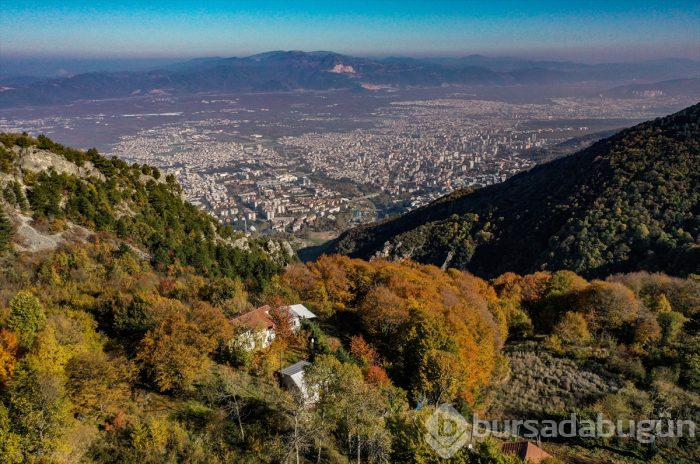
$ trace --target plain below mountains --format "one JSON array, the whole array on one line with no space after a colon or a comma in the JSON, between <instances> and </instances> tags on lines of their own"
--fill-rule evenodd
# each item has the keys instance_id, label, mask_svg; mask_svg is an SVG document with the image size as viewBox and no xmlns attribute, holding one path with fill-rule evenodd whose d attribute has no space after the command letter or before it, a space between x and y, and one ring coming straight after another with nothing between
<instances>
[{"instance_id":1,"label":"plain below mountains","mask_svg":"<svg viewBox=\"0 0 700 464\"><path fill-rule=\"evenodd\" d=\"M525 274L541 270L570 269L587 276L600 276L636 270L661 271L676 275L700 274L700 103L675 114L634 126L572 155L552 161L515 176L503 183L473 191L461 189L427 206L391 220L350 230L331 244L328 251L366 258L381 257L392 259L409 258L420 262L465 269L488 278L509 271Z\"/></svg>"},{"instance_id":2,"label":"plain below mountains","mask_svg":"<svg viewBox=\"0 0 700 464\"><path fill-rule=\"evenodd\" d=\"M433 87L447 85L494 85L547 84L592 81L620 81L651 82L671 79L694 78L700 75L700 63L684 59L655 60L636 63L611 63L592 65L567 62L522 60L507 58L490 58L476 55L460 58L423 60L408 58L367 59L327 52L276 51L240 58L209 58L197 59L149 71L111 72L93 72L55 79L37 79L24 76L16 77L7 76L0 81L0 108L64 104L79 100L122 98L153 94L183 95L211 92L266 91L352 89L360 91L368 89L419 87Z\"/></svg>"}]
</instances>

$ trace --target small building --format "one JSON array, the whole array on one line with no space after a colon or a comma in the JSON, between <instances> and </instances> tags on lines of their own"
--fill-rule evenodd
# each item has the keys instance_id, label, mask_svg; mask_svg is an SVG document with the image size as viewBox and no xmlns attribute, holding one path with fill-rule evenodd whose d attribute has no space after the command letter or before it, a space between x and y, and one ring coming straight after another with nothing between
<instances>
[{"instance_id":1,"label":"small building","mask_svg":"<svg viewBox=\"0 0 700 464\"><path fill-rule=\"evenodd\" d=\"M502 454L512 455L516 456L527 463L534 464L539 464L542 460L553 457L551 455L536 445L528 441L504 443L501 448Z\"/></svg>"},{"instance_id":2,"label":"small building","mask_svg":"<svg viewBox=\"0 0 700 464\"><path fill-rule=\"evenodd\" d=\"M255 351L266 348L273 342L277 335L276 324L275 320L270 313L273 309L268 305L266 305L234 318L231 321L237 334L230 344L251 351ZM277 315L278 319L280 314L285 314L288 316L289 326L296 332L301 328L302 320L316 318L315 314L301 304L296 304L282 307Z\"/></svg>"},{"instance_id":3,"label":"small building","mask_svg":"<svg viewBox=\"0 0 700 464\"><path fill-rule=\"evenodd\" d=\"M302 304L289 305L288 309L292 320L292 325L295 331L299 330L301 326L301 321L305 319L308 320L317 318L315 317L317 316Z\"/></svg>"},{"instance_id":4,"label":"small building","mask_svg":"<svg viewBox=\"0 0 700 464\"><path fill-rule=\"evenodd\" d=\"M304 369L311 364L307 361L300 361L279 371L280 378L283 385L287 390L294 394L298 394L303 395L304 398L308 399L310 395L307 389L304 379Z\"/></svg>"},{"instance_id":5,"label":"small building","mask_svg":"<svg viewBox=\"0 0 700 464\"><path fill-rule=\"evenodd\" d=\"M231 321L237 333L232 343L248 351L254 351L266 348L271 344L276 335L274 326L276 325L269 313L271 309L267 304L254 310L232 319Z\"/></svg>"}]
</instances>

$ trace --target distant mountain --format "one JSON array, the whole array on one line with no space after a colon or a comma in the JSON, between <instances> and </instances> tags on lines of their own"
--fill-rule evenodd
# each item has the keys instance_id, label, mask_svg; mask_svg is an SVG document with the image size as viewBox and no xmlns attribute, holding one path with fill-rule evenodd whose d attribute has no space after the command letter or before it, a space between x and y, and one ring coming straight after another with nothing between
<instances>
[{"instance_id":1,"label":"distant mountain","mask_svg":"<svg viewBox=\"0 0 700 464\"><path fill-rule=\"evenodd\" d=\"M532 60L510 57L490 57L479 55L470 55L465 57L455 58L433 58L425 61L449 67L476 66L499 72L510 73L514 71L541 70L564 73L572 79L581 80L634 80L655 81L666 80L676 78L695 78L700 76L700 63L693 60L681 58L674 58L651 60L636 62L586 64L567 61L541 60Z\"/></svg>"},{"instance_id":2,"label":"distant mountain","mask_svg":"<svg viewBox=\"0 0 700 464\"><path fill-rule=\"evenodd\" d=\"M700 76L700 63L688 60L623 64L585 65L573 63L478 57L425 60L393 57L382 60L353 57L330 52L274 51L241 58L204 58L168 65L158 70L123 72L91 72L64 78L16 81L3 85L0 91L0 108L40 105L61 104L83 99L121 98L146 95L152 92L181 95L201 92L272 91L347 89L361 89L371 84L398 87L431 87L445 85L505 85L529 83L546 84L587 80L611 80L640 79L646 81Z\"/></svg>"},{"instance_id":3,"label":"distant mountain","mask_svg":"<svg viewBox=\"0 0 700 464\"><path fill-rule=\"evenodd\" d=\"M646 84L633 84L616 87L605 92L603 95L618 98L638 98L663 96L676 97L689 97L700 98L700 77L693 79L678 79Z\"/></svg>"},{"instance_id":4,"label":"distant mountain","mask_svg":"<svg viewBox=\"0 0 700 464\"><path fill-rule=\"evenodd\" d=\"M578 153L538 166L503 183L474 191L462 190L442 198L427 206L391 220L350 230L336 240L328 251L366 258L377 256L393 259L410 258L420 262L466 269L483 276L492 277L507 271L527 273L539 270L571 269L589 277L635 270L663 271L672 274L700 273L700 103L678 113L638 125L598 142Z\"/></svg>"}]
</instances>

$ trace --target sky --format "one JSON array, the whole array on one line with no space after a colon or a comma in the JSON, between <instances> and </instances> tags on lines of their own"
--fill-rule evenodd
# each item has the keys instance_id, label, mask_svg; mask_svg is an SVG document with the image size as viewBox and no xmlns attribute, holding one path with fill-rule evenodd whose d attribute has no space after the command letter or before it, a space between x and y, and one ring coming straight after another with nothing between
<instances>
[{"instance_id":1,"label":"sky","mask_svg":"<svg viewBox=\"0 0 700 464\"><path fill-rule=\"evenodd\" d=\"M476 53L489 55L568 59L587 62L614 61L675 56L700 59L700 1L610 1L448 1L376 0L372 1L240 0L151 0L112 2L105 0L3 0L0 16L0 57L45 59L64 58L96 59L183 58L210 56L243 56L270 50L327 50L364 56L455 56Z\"/></svg>"}]
</instances>

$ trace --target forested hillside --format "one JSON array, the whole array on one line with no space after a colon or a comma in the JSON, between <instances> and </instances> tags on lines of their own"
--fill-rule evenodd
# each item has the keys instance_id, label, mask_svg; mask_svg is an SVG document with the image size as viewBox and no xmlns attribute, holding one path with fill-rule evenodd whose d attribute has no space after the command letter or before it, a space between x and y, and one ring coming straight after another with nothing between
<instances>
[{"instance_id":1,"label":"forested hillside","mask_svg":"<svg viewBox=\"0 0 700 464\"><path fill-rule=\"evenodd\" d=\"M639 270L662 271L680 276L700 271L700 104L666 117L644 123L621 132L573 155L538 166L503 183L473 191L455 192L425 207L398 218L348 231L332 244L331 251L358 257L409 258L420 262L466 269L479 275L493 277L507 271L526 273L541 270L569 269L587 276L603 276L613 273Z\"/></svg>"},{"instance_id":2,"label":"forested hillside","mask_svg":"<svg viewBox=\"0 0 700 464\"><path fill-rule=\"evenodd\" d=\"M445 461L426 443L424 422L441 402L451 403L467 417L474 412L487 419L563 419L575 411L582 419L602 414L608 419L660 420L669 417L700 421L700 281L695 274L685 279L643 272L613 275L603 280L588 280L571 271L505 274L487 281L466 272L410 262L365 261L334 254L306 264L283 264L265 243L233 237L200 211L181 200L175 179L160 180L156 170L65 148L42 137L4 136L1 154L0 245L0 463L48 463L398 463L523 464L518 458L502 453L503 438L482 440ZM663 438L650 445L626 437L576 438L542 442L553 463L691 463L700 460L697 438ZM232 319L262 305L270 305L276 336L268 347L250 351L235 342L242 333ZM308 361L303 380L316 395L312 404L283 387L276 372L300 360ZM295 331L278 309L301 302L319 317Z\"/></svg>"},{"instance_id":3,"label":"forested hillside","mask_svg":"<svg viewBox=\"0 0 700 464\"><path fill-rule=\"evenodd\" d=\"M130 246L149 254L152 265L164 269L174 264L191 265L200 273L248 279L259 287L272 276L289 257L283 252L271 257L264 249L263 243L235 236L232 231L181 198L182 190L172 175L164 176L157 169L149 166L130 165L116 158L107 159L94 150L81 151L62 146L43 136L36 139L24 135L0 134L0 190L7 205L30 217L38 229L50 233L59 233L66 230L68 223L77 224L95 232L110 232Z\"/></svg>"}]
</instances>

